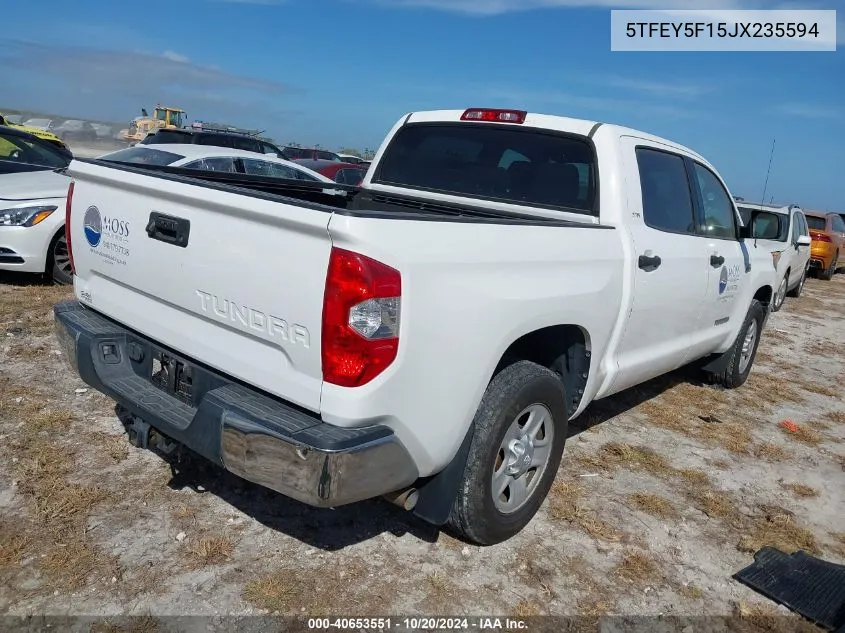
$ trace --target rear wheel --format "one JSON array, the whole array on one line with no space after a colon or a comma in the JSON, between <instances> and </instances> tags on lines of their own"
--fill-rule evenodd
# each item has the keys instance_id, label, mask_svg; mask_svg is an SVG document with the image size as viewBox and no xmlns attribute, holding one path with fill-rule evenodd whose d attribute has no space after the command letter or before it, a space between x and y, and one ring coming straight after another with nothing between
<instances>
[{"instance_id":1,"label":"rear wheel","mask_svg":"<svg viewBox=\"0 0 845 633\"><path fill-rule=\"evenodd\" d=\"M808 274L808 266L804 270L798 284L792 290L788 291L787 296L795 298L800 297Z\"/></svg>"},{"instance_id":2,"label":"rear wheel","mask_svg":"<svg viewBox=\"0 0 845 633\"><path fill-rule=\"evenodd\" d=\"M490 382L474 419L474 430L463 478L452 507L448 523L451 528L465 538L480 544L489 545L504 541L521 531L531 520L543 502L555 478L561 459L568 429L563 382L555 373L535 363L520 361L503 370Z\"/></svg>"},{"instance_id":3,"label":"rear wheel","mask_svg":"<svg viewBox=\"0 0 845 633\"><path fill-rule=\"evenodd\" d=\"M737 388L743 384L747 379L755 358L765 317L764 309L761 303L753 299L744 322L731 349L727 351L728 361L724 369L717 373L710 373L711 381L729 389Z\"/></svg>"},{"instance_id":4,"label":"rear wheel","mask_svg":"<svg viewBox=\"0 0 845 633\"><path fill-rule=\"evenodd\" d=\"M772 312L776 312L780 310L783 305L787 292L789 271L787 271L780 284L776 293L772 300Z\"/></svg>"},{"instance_id":5,"label":"rear wheel","mask_svg":"<svg viewBox=\"0 0 845 633\"><path fill-rule=\"evenodd\" d=\"M48 267L47 274L50 275L55 283L61 285L67 285L72 284L73 279L70 262L70 257L64 232L62 231L53 239L48 256Z\"/></svg>"},{"instance_id":6,"label":"rear wheel","mask_svg":"<svg viewBox=\"0 0 845 633\"><path fill-rule=\"evenodd\" d=\"M820 277L824 280L831 280L833 277L838 267L838 262L839 252L837 251L834 255L829 268L820 274Z\"/></svg>"}]
</instances>

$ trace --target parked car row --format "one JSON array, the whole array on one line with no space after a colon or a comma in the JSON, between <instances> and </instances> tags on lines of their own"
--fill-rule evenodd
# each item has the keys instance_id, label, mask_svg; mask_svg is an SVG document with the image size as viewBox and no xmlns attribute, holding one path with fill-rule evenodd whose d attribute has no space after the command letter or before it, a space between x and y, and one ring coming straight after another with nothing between
<instances>
[{"instance_id":1,"label":"parked car row","mask_svg":"<svg viewBox=\"0 0 845 633\"><path fill-rule=\"evenodd\" d=\"M38 117L24 119L19 115L9 115L5 118L13 123L55 134L61 139L67 142L92 142L100 140L111 139L115 132L111 126L84 120L77 120L73 119L59 120Z\"/></svg>"}]
</instances>

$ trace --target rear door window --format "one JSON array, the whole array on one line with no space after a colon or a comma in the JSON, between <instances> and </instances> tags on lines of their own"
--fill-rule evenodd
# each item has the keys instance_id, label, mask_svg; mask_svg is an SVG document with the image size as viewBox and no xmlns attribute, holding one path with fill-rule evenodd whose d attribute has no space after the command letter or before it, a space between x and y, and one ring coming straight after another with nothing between
<instances>
[{"instance_id":1,"label":"rear door window","mask_svg":"<svg viewBox=\"0 0 845 633\"><path fill-rule=\"evenodd\" d=\"M596 162L593 148L586 138L556 134L525 128L470 123L466 124L411 124L400 129L387 148L373 182L401 187L528 206L545 207L584 213L595 213Z\"/></svg>"}]
</instances>

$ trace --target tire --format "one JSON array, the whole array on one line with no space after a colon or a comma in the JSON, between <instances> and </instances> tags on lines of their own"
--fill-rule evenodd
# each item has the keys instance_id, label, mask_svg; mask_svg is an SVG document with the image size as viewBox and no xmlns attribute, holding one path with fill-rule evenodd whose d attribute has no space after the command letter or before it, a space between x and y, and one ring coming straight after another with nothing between
<instances>
[{"instance_id":1,"label":"tire","mask_svg":"<svg viewBox=\"0 0 845 633\"><path fill-rule=\"evenodd\" d=\"M794 298L800 297L808 274L808 267L805 267L801 277L798 284L792 290L788 291L787 296Z\"/></svg>"},{"instance_id":2,"label":"tire","mask_svg":"<svg viewBox=\"0 0 845 633\"><path fill-rule=\"evenodd\" d=\"M47 262L47 273L57 285L69 285L73 283L73 278L70 268L70 264L65 237L64 229L55 236L51 242Z\"/></svg>"},{"instance_id":3,"label":"tire","mask_svg":"<svg viewBox=\"0 0 845 633\"><path fill-rule=\"evenodd\" d=\"M825 271L820 273L820 278L824 280L828 281L832 279L838 267L838 262L839 252L837 251L834 256L831 263L830 267Z\"/></svg>"},{"instance_id":4,"label":"tire","mask_svg":"<svg viewBox=\"0 0 845 633\"><path fill-rule=\"evenodd\" d=\"M730 350L727 351L728 361L723 371L716 373L710 373L711 382L722 386L728 389L734 389L744 384L749 375L755 359L765 317L764 307L756 299L752 301L742 326L736 339ZM746 346L746 342L748 342L747 354L743 351ZM749 334L754 327L754 335Z\"/></svg>"},{"instance_id":5,"label":"tire","mask_svg":"<svg viewBox=\"0 0 845 633\"><path fill-rule=\"evenodd\" d=\"M519 361L503 369L488 385L474 419L474 431L463 476L447 522L451 529L467 540L483 545L490 545L507 540L522 530L531 520L543 502L554 480L562 457L568 426L564 385L559 376L550 370L529 361ZM543 429L537 444L530 442L528 448L523 444L528 435L521 436L520 422ZM526 470L529 454L540 460L542 451L544 464ZM511 482L494 498L494 475L498 483ZM520 495L518 481L525 483L525 495ZM524 472L508 474L509 467ZM541 419L546 420L540 426L534 422ZM514 437L507 443L506 435ZM521 444L524 454L518 450Z\"/></svg>"},{"instance_id":6,"label":"tire","mask_svg":"<svg viewBox=\"0 0 845 633\"><path fill-rule=\"evenodd\" d=\"M786 273L778 287L778 289L772 300L772 312L776 312L781 309L785 300L787 293L789 270Z\"/></svg>"}]
</instances>

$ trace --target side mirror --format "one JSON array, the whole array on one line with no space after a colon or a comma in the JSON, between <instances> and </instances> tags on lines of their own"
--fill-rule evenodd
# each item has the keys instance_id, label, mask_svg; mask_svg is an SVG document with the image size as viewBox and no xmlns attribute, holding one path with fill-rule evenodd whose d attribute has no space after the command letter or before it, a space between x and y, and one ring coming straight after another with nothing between
<instances>
[{"instance_id":1,"label":"side mirror","mask_svg":"<svg viewBox=\"0 0 845 633\"><path fill-rule=\"evenodd\" d=\"M812 241L810 235L799 235L796 243L799 247L802 246L810 246Z\"/></svg>"}]
</instances>

